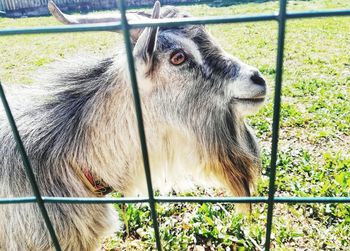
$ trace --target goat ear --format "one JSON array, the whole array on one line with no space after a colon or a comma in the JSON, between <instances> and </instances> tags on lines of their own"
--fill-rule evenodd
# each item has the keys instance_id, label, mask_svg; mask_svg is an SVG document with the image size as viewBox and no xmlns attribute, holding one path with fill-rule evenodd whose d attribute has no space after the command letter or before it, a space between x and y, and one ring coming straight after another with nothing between
<instances>
[{"instance_id":1,"label":"goat ear","mask_svg":"<svg viewBox=\"0 0 350 251\"><path fill-rule=\"evenodd\" d=\"M134 50L134 55L142 57L142 59L144 59L146 63L149 63L151 60L156 47L156 45L159 27L146 27L138 39L135 45ZM156 1L154 5L152 15L152 19L159 19L160 17L160 2Z\"/></svg>"}]
</instances>

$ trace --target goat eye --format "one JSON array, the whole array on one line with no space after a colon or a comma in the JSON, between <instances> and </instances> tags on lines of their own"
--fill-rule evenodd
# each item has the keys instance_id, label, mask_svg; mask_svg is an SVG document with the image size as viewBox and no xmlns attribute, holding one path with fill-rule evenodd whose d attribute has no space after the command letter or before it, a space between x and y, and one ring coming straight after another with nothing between
<instances>
[{"instance_id":1,"label":"goat eye","mask_svg":"<svg viewBox=\"0 0 350 251\"><path fill-rule=\"evenodd\" d=\"M187 58L186 54L182 51L177 51L173 53L172 53L170 58L170 62L174 65L180 65L185 62Z\"/></svg>"}]
</instances>

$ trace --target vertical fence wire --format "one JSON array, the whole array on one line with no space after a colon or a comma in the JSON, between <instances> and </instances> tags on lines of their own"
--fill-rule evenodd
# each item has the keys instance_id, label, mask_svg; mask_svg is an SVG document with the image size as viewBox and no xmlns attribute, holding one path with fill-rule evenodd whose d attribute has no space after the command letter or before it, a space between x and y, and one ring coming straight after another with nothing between
<instances>
[{"instance_id":1,"label":"vertical fence wire","mask_svg":"<svg viewBox=\"0 0 350 251\"><path fill-rule=\"evenodd\" d=\"M276 71L275 82L274 105L273 121L272 130L272 136L271 157L269 177L269 186L268 203L267 222L266 231L265 250L270 250L271 236L274 202L275 190L276 170L278 150L279 128L280 117L281 103L281 89L282 85L283 63L284 44L285 38L286 12L287 0L280 0L279 3L280 3L278 19L278 45L277 50Z\"/></svg>"},{"instance_id":2,"label":"vertical fence wire","mask_svg":"<svg viewBox=\"0 0 350 251\"><path fill-rule=\"evenodd\" d=\"M136 75L133 56L132 48L130 40L130 35L128 23L126 16L126 10L124 0L118 0L118 4L121 15L121 19L126 50L129 70L134 100L134 104L135 108L138 126L141 148L142 153L143 157L144 167L146 178L149 197L149 203L151 211L152 218L155 236L157 249L160 251L162 250L159 232L158 222L157 218L156 203L154 197L151 175L147 145L144 127L143 122L142 110L138 88Z\"/></svg>"},{"instance_id":3,"label":"vertical fence wire","mask_svg":"<svg viewBox=\"0 0 350 251\"><path fill-rule=\"evenodd\" d=\"M2 101L3 106L11 128L13 133L13 135L17 145L17 148L21 156L25 169L28 178L38 205L50 235L53 243L57 251L61 250L56 234L48 214L41 196L39 188L35 178L33 170L25 149L22 141L17 127L13 116L5 95L1 82L0 83L0 97Z\"/></svg>"}]
</instances>

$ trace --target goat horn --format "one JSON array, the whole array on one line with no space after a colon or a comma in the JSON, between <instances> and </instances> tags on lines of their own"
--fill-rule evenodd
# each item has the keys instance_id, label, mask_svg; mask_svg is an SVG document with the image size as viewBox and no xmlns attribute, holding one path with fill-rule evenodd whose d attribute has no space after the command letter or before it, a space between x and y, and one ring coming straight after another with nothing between
<instances>
[{"instance_id":1,"label":"goat horn","mask_svg":"<svg viewBox=\"0 0 350 251\"><path fill-rule=\"evenodd\" d=\"M61 11L53 1L49 1L48 4L48 8L51 14L59 21L65 24L77 24L77 22L63 13Z\"/></svg>"},{"instance_id":2,"label":"goat horn","mask_svg":"<svg viewBox=\"0 0 350 251\"><path fill-rule=\"evenodd\" d=\"M52 0L48 1L48 8L50 12L56 19L62 23L67 24L81 24L100 23L104 23L117 22L121 20L120 15L115 13L99 15L84 15L80 16L72 15L68 15L63 13ZM129 13L127 14L128 20L134 21L144 19L148 19L146 14L144 13Z\"/></svg>"}]
</instances>

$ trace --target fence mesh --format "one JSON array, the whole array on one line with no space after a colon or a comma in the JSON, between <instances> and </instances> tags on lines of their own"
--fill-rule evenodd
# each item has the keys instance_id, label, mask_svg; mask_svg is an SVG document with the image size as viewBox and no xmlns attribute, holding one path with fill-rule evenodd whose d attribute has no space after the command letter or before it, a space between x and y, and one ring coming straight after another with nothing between
<instances>
[{"instance_id":1,"label":"fence mesh","mask_svg":"<svg viewBox=\"0 0 350 251\"><path fill-rule=\"evenodd\" d=\"M190 18L171 20L153 20L146 22L137 22L129 23L126 17L126 10L124 0L118 0L118 4L121 15L121 22L113 24L103 24L45 27L4 29L0 30L0 36L11 35L50 33L77 32L122 30L126 49L138 126L141 150L143 155L143 162L147 181L148 197L122 198L96 198L52 197L41 196L31 165L6 98L0 81L0 97L9 122L29 180L33 191L34 196L17 198L0 198L0 204L29 203L37 203L49 232L54 246L57 251L61 250L60 244L45 207L45 203L77 203L81 204L102 203L149 203L152 217L157 249L162 250L157 218L156 203L267 203L268 207L266 233L265 250L270 250L274 203L350 203L350 197L275 197L275 188L276 170L281 102L281 93L283 70L283 60L286 20L292 19L344 16L350 16L350 10L338 10L295 12L287 12L287 0L279 0L279 13L267 15L233 16L202 18ZM153 191L146 139L143 123L141 106L136 77L129 30L134 28L155 27L171 27L183 25L255 22L261 21L278 21L278 40L274 98L274 109L273 116L271 154L269 181L269 192L267 197L175 197L155 196Z\"/></svg>"}]
</instances>

